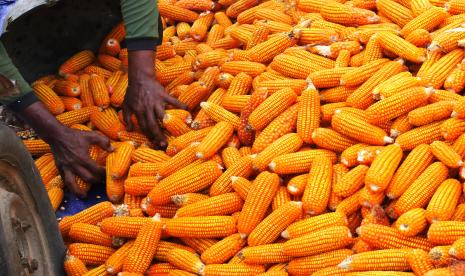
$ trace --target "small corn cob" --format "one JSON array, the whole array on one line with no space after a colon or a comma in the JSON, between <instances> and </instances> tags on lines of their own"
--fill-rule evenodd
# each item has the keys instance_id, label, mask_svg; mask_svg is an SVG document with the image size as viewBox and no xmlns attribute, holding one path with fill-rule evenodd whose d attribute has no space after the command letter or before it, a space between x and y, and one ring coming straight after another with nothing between
<instances>
[{"instance_id":1,"label":"small corn cob","mask_svg":"<svg viewBox=\"0 0 465 276\"><path fill-rule=\"evenodd\" d=\"M40 139L36 139L32 140L24 140L22 141L24 145L31 155L35 156L42 156L42 155L47 153L51 153L51 149L49 144Z\"/></svg>"},{"instance_id":2,"label":"small corn cob","mask_svg":"<svg viewBox=\"0 0 465 276\"><path fill-rule=\"evenodd\" d=\"M376 5L380 13L387 17L395 23L402 27L412 20L414 16L412 12L409 8L404 6L397 2L392 0L381 0L377 1Z\"/></svg>"},{"instance_id":3,"label":"small corn cob","mask_svg":"<svg viewBox=\"0 0 465 276\"><path fill-rule=\"evenodd\" d=\"M364 183L365 175L369 169L366 165L359 165L347 173L337 182L333 188L333 192L337 195L343 197L347 197L357 192L361 188L362 188Z\"/></svg>"},{"instance_id":4,"label":"small corn cob","mask_svg":"<svg viewBox=\"0 0 465 276\"><path fill-rule=\"evenodd\" d=\"M238 223L238 229L240 233L250 234L253 230L262 220L265 217L266 211L278 189L279 183L279 177L275 174L263 172L256 178L253 185L249 191L242 210L239 216ZM262 188L266 186L266 189Z\"/></svg>"},{"instance_id":5,"label":"small corn cob","mask_svg":"<svg viewBox=\"0 0 465 276\"><path fill-rule=\"evenodd\" d=\"M369 39L366 45L365 50L362 56L362 64L365 65L371 62L382 58L383 56L382 48L381 44L377 38L376 35L372 35Z\"/></svg>"},{"instance_id":6,"label":"small corn cob","mask_svg":"<svg viewBox=\"0 0 465 276\"><path fill-rule=\"evenodd\" d=\"M191 143L196 142L200 142L212 129L212 127L208 127L198 130L193 130L183 135L177 137L172 141L169 143L166 152L170 155L172 156L183 149L190 145ZM166 158L165 160L169 159L170 158Z\"/></svg>"},{"instance_id":7,"label":"small corn cob","mask_svg":"<svg viewBox=\"0 0 465 276\"><path fill-rule=\"evenodd\" d=\"M400 57L413 62L418 63L425 61L425 53L419 48L407 41L392 33L388 32L380 32L377 37L380 42L382 47L394 53Z\"/></svg>"},{"instance_id":8,"label":"small corn cob","mask_svg":"<svg viewBox=\"0 0 465 276\"><path fill-rule=\"evenodd\" d=\"M101 265L105 263L106 259L113 254L115 250L109 247L102 246L98 245L83 243L73 243L68 246L69 254L74 256L83 261L87 265L92 265L96 266Z\"/></svg>"},{"instance_id":9,"label":"small corn cob","mask_svg":"<svg viewBox=\"0 0 465 276\"><path fill-rule=\"evenodd\" d=\"M239 252L246 244L245 238L243 234L236 233L216 243L203 252L201 256L201 260L207 265L212 264L220 264L224 263Z\"/></svg>"},{"instance_id":10,"label":"small corn cob","mask_svg":"<svg viewBox=\"0 0 465 276\"><path fill-rule=\"evenodd\" d=\"M134 151L131 157L133 162L154 163L158 163L166 161L170 159L171 158L162 151L156 150L146 147L140 147Z\"/></svg>"},{"instance_id":11,"label":"small corn cob","mask_svg":"<svg viewBox=\"0 0 465 276\"><path fill-rule=\"evenodd\" d=\"M236 164L226 170L212 185L209 192L210 196L215 196L230 192L233 190L231 184L231 177L235 176L238 177L242 177L246 178L250 176L253 172L253 158L250 156L245 156L240 158Z\"/></svg>"},{"instance_id":12,"label":"small corn cob","mask_svg":"<svg viewBox=\"0 0 465 276\"><path fill-rule=\"evenodd\" d=\"M404 39L412 44L418 47L424 47L430 44L432 39L430 34L427 30L423 29L417 29L413 31Z\"/></svg>"},{"instance_id":13,"label":"small corn cob","mask_svg":"<svg viewBox=\"0 0 465 276\"><path fill-rule=\"evenodd\" d=\"M53 210L56 211L61 204L64 196L64 192L62 188L58 187L52 187L47 190L48 196L50 200Z\"/></svg>"},{"instance_id":14,"label":"small corn cob","mask_svg":"<svg viewBox=\"0 0 465 276\"><path fill-rule=\"evenodd\" d=\"M64 264L64 269L67 275L72 276L79 276L84 274L89 271L88 270L83 262L75 256L67 254L65 257Z\"/></svg>"},{"instance_id":15,"label":"small corn cob","mask_svg":"<svg viewBox=\"0 0 465 276\"><path fill-rule=\"evenodd\" d=\"M418 29L424 29L428 31L432 30L437 26L442 23L442 21L447 17L447 13L444 8L435 7L431 7L423 12L405 25L402 29L400 33L403 37L406 37L414 31Z\"/></svg>"},{"instance_id":16,"label":"small corn cob","mask_svg":"<svg viewBox=\"0 0 465 276\"><path fill-rule=\"evenodd\" d=\"M297 132L304 142L311 143L312 139L312 135L315 129L319 128L319 122L320 100L318 95L318 91L313 87L309 87L303 91L299 102L299 106L297 118Z\"/></svg>"},{"instance_id":17,"label":"small corn cob","mask_svg":"<svg viewBox=\"0 0 465 276\"><path fill-rule=\"evenodd\" d=\"M177 248L169 250L168 259L169 263L170 263L176 267L185 271L188 271L193 273L198 274L204 269L204 265L200 259L196 254L186 250Z\"/></svg>"},{"instance_id":18,"label":"small corn cob","mask_svg":"<svg viewBox=\"0 0 465 276\"><path fill-rule=\"evenodd\" d=\"M465 226L465 222L457 221L437 221L431 225L427 233L428 241L434 244L439 245L452 245L455 241L465 237L463 230Z\"/></svg>"},{"instance_id":19,"label":"small corn cob","mask_svg":"<svg viewBox=\"0 0 465 276\"><path fill-rule=\"evenodd\" d=\"M459 199L461 195L462 186L461 186L460 182L454 179L450 179L443 182L438 188L431 199L426 210L426 217L430 223L438 221L446 221L451 219L458 204ZM444 200L445 197L448 200Z\"/></svg>"},{"instance_id":20,"label":"small corn cob","mask_svg":"<svg viewBox=\"0 0 465 276\"><path fill-rule=\"evenodd\" d=\"M371 24L379 22L379 17L375 13L368 10L353 7L340 3L336 1L332 1L321 8L321 14L325 20L336 23L343 24L349 26L353 26Z\"/></svg>"},{"instance_id":21,"label":"small corn cob","mask_svg":"<svg viewBox=\"0 0 465 276\"><path fill-rule=\"evenodd\" d=\"M297 134L293 133L288 133L290 134L286 134L273 142L261 152L257 155L253 161L254 168L260 171L265 170L273 159L274 158L280 155L297 151L301 147L303 142Z\"/></svg>"},{"instance_id":22,"label":"small corn cob","mask_svg":"<svg viewBox=\"0 0 465 276\"><path fill-rule=\"evenodd\" d=\"M377 59L360 66L353 70L347 72L341 76L340 80L340 84L349 87L354 87L364 83L367 80L377 71L385 64L390 60L387 59Z\"/></svg>"},{"instance_id":23,"label":"small corn cob","mask_svg":"<svg viewBox=\"0 0 465 276\"><path fill-rule=\"evenodd\" d=\"M92 51L86 50L84 50L74 55L64 62L60 67L58 71L61 76L65 76L69 74L72 74L84 68L89 65L94 61L95 57L95 56Z\"/></svg>"},{"instance_id":24,"label":"small corn cob","mask_svg":"<svg viewBox=\"0 0 465 276\"><path fill-rule=\"evenodd\" d=\"M425 273L433 269L434 267L433 263L428 254L429 253L423 250L415 249L407 255L407 261L409 265L414 272L416 274L421 275L425 275Z\"/></svg>"},{"instance_id":25,"label":"small corn cob","mask_svg":"<svg viewBox=\"0 0 465 276\"><path fill-rule=\"evenodd\" d=\"M234 77L229 86L226 95L232 96L235 95L244 95L248 94L249 91L252 86L252 77L245 73L240 72L242 73L240 73Z\"/></svg>"},{"instance_id":26,"label":"small corn cob","mask_svg":"<svg viewBox=\"0 0 465 276\"><path fill-rule=\"evenodd\" d=\"M236 128L238 128L239 127L240 121L239 117L220 106L216 104L209 102L204 102L200 103L201 107L209 117L218 122L227 122L231 124Z\"/></svg>"},{"instance_id":27,"label":"small corn cob","mask_svg":"<svg viewBox=\"0 0 465 276\"><path fill-rule=\"evenodd\" d=\"M181 194L199 191L210 185L221 175L222 171L215 161L207 161L207 162L185 168L161 180L150 192L147 197L148 202L152 205L160 205L168 203L171 201L171 196L177 194Z\"/></svg>"},{"instance_id":28,"label":"small corn cob","mask_svg":"<svg viewBox=\"0 0 465 276\"><path fill-rule=\"evenodd\" d=\"M124 125L120 122L115 111L109 108L101 112L97 111L90 114L90 120L95 127L102 132L107 136L112 139L118 139L118 133L125 129ZM80 109L82 110L86 108Z\"/></svg>"},{"instance_id":29,"label":"small corn cob","mask_svg":"<svg viewBox=\"0 0 465 276\"><path fill-rule=\"evenodd\" d=\"M242 72L243 72L253 77L255 77L265 71L265 65L264 65L260 63L249 61L230 61L222 64L221 68L223 72L233 74L231 75L236 75Z\"/></svg>"},{"instance_id":30,"label":"small corn cob","mask_svg":"<svg viewBox=\"0 0 465 276\"><path fill-rule=\"evenodd\" d=\"M252 183L246 179L242 177L232 176L231 179L231 185L234 191L244 200L245 200L250 189L252 185Z\"/></svg>"},{"instance_id":31,"label":"small corn cob","mask_svg":"<svg viewBox=\"0 0 465 276\"><path fill-rule=\"evenodd\" d=\"M435 162L428 167L409 187L400 197L396 203L394 207L396 213L400 215L412 209L426 206L426 205L433 195L435 191L448 176L448 171L446 166L439 162ZM418 195L418 191L421 191L421 196Z\"/></svg>"},{"instance_id":32,"label":"small corn cob","mask_svg":"<svg viewBox=\"0 0 465 276\"><path fill-rule=\"evenodd\" d=\"M410 253L406 250L396 249L387 249L383 250L368 252L359 253L348 257L337 266L346 270L355 271L374 271L378 270L385 271L402 271L410 269L410 267L407 261L407 254Z\"/></svg>"},{"instance_id":33,"label":"small corn cob","mask_svg":"<svg viewBox=\"0 0 465 276\"><path fill-rule=\"evenodd\" d=\"M169 18L175 21L189 22L193 22L198 19L199 15L195 12L185 8L166 3L158 3L158 7L160 15L164 17Z\"/></svg>"},{"instance_id":34,"label":"small corn cob","mask_svg":"<svg viewBox=\"0 0 465 276\"><path fill-rule=\"evenodd\" d=\"M201 254L209 248L218 242L218 240L214 239L205 239L185 238L181 238L181 241L185 244L193 249L199 254Z\"/></svg>"},{"instance_id":35,"label":"small corn cob","mask_svg":"<svg viewBox=\"0 0 465 276\"><path fill-rule=\"evenodd\" d=\"M460 63L464 57L464 53L462 49L457 49L448 53L442 57L436 62L427 70L425 71L423 76L421 76L423 83L431 86L437 89L441 88L445 81L449 75L454 69L456 65Z\"/></svg>"},{"instance_id":36,"label":"small corn cob","mask_svg":"<svg viewBox=\"0 0 465 276\"><path fill-rule=\"evenodd\" d=\"M154 176L137 176L133 177L129 177L124 180L124 192L130 195L137 196L146 196L156 184L158 184Z\"/></svg>"},{"instance_id":37,"label":"small corn cob","mask_svg":"<svg viewBox=\"0 0 465 276\"><path fill-rule=\"evenodd\" d=\"M175 218L167 221L165 230L167 234L174 237L189 238L220 238L229 236L237 232L236 221L233 217L227 216L208 216L204 217L191 217Z\"/></svg>"},{"instance_id":38,"label":"small corn cob","mask_svg":"<svg viewBox=\"0 0 465 276\"><path fill-rule=\"evenodd\" d=\"M416 248L426 250L431 250L432 246L425 238L417 237L407 237L402 235L397 229L387 226L376 224L367 224L360 226L357 230L358 235L361 239L377 248L384 249L392 249L396 248L403 249Z\"/></svg>"},{"instance_id":39,"label":"small corn cob","mask_svg":"<svg viewBox=\"0 0 465 276\"><path fill-rule=\"evenodd\" d=\"M465 257L465 238L460 238L454 242L449 250L449 255L450 255L459 259L463 260Z\"/></svg>"},{"instance_id":40,"label":"small corn cob","mask_svg":"<svg viewBox=\"0 0 465 276\"><path fill-rule=\"evenodd\" d=\"M250 246L243 249L239 252L237 256L245 263L253 265L261 264L274 263L287 262L291 260L292 258L283 254L283 243L276 243L272 244L268 244L255 246Z\"/></svg>"},{"instance_id":41,"label":"small corn cob","mask_svg":"<svg viewBox=\"0 0 465 276\"><path fill-rule=\"evenodd\" d=\"M296 238L286 241L283 248L284 255L295 257L302 257L315 255L343 248L352 243L353 239L349 229L345 226L331 226L324 229Z\"/></svg>"},{"instance_id":42,"label":"small corn cob","mask_svg":"<svg viewBox=\"0 0 465 276\"><path fill-rule=\"evenodd\" d=\"M235 193L227 193L221 195L215 196L202 200L196 202L183 207L177 210L176 217L186 217L207 216L224 215L228 215L241 210L243 203L242 199Z\"/></svg>"},{"instance_id":43,"label":"small corn cob","mask_svg":"<svg viewBox=\"0 0 465 276\"><path fill-rule=\"evenodd\" d=\"M123 265L123 271L141 273L145 272L149 267L153 257L155 255L160 238L163 224L161 223L159 214L154 216L154 217L148 220L140 230L135 241L133 245L129 251Z\"/></svg>"},{"instance_id":44,"label":"small corn cob","mask_svg":"<svg viewBox=\"0 0 465 276\"><path fill-rule=\"evenodd\" d=\"M368 122L379 125L381 123L386 122L390 120L398 117L411 111L425 103L431 94L433 90L431 88L417 87L413 88L407 89L388 98L383 99L380 101L372 105L367 109L366 108Z\"/></svg>"},{"instance_id":45,"label":"small corn cob","mask_svg":"<svg viewBox=\"0 0 465 276\"><path fill-rule=\"evenodd\" d=\"M340 153L344 151L347 148L355 144L355 142L351 140L347 137L331 129L325 128L317 128L312 134L312 139L314 144L315 144L319 147Z\"/></svg>"},{"instance_id":46,"label":"small corn cob","mask_svg":"<svg viewBox=\"0 0 465 276\"><path fill-rule=\"evenodd\" d=\"M323 67L319 64L315 64L303 58L286 54L280 54L275 57L269 66L273 69L287 77L299 79L306 79L309 74L316 71L323 69Z\"/></svg>"},{"instance_id":47,"label":"small corn cob","mask_svg":"<svg viewBox=\"0 0 465 276\"><path fill-rule=\"evenodd\" d=\"M274 57L281 53L286 49L295 45L297 41L293 32L288 34L284 34L275 36L267 39L267 40L260 43L248 50L248 53L250 57L251 61L263 63L268 63L273 60ZM264 9L259 9L259 12L264 11Z\"/></svg>"},{"instance_id":48,"label":"small corn cob","mask_svg":"<svg viewBox=\"0 0 465 276\"><path fill-rule=\"evenodd\" d=\"M465 121L461 119L455 118L451 118L449 119L444 121L441 125L441 131L442 135L446 141L452 141L456 140L459 136L465 132Z\"/></svg>"},{"instance_id":49,"label":"small corn cob","mask_svg":"<svg viewBox=\"0 0 465 276\"><path fill-rule=\"evenodd\" d=\"M334 226L347 226L348 221L346 217L343 213L339 212L333 212L331 213L323 214L295 222L288 227L281 234L282 237L286 239L292 239L312 233L323 229L327 227Z\"/></svg>"},{"instance_id":50,"label":"small corn cob","mask_svg":"<svg viewBox=\"0 0 465 276\"><path fill-rule=\"evenodd\" d=\"M308 150L294 153L284 154L274 158L268 166L270 170L281 175L284 174L291 174L308 172L311 167L312 162L314 161L317 156L324 156L328 157L333 164L336 160L336 154L330 151L318 149L316 150L310 149L312 150Z\"/></svg>"},{"instance_id":51,"label":"small corn cob","mask_svg":"<svg viewBox=\"0 0 465 276\"><path fill-rule=\"evenodd\" d=\"M218 276L223 275L221 276L243 275L256 275L265 271L264 266L257 266L249 265L241 263L237 263L235 264L214 264L206 265L204 271L204 276ZM241 2L240 0L235 3Z\"/></svg>"},{"instance_id":52,"label":"small corn cob","mask_svg":"<svg viewBox=\"0 0 465 276\"><path fill-rule=\"evenodd\" d=\"M233 147L227 147L222 150L221 156L226 168L228 169L230 168L241 159L241 154L237 148Z\"/></svg>"},{"instance_id":53,"label":"small corn cob","mask_svg":"<svg viewBox=\"0 0 465 276\"><path fill-rule=\"evenodd\" d=\"M366 187L374 193L384 191L388 186L402 159L403 155L402 149L397 145L389 145L383 149L379 155L375 158L372 164L366 173L365 179L365 183Z\"/></svg>"},{"instance_id":54,"label":"small corn cob","mask_svg":"<svg viewBox=\"0 0 465 276\"><path fill-rule=\"evenodd\" d=\"M321 214L326 208L328 204L329 199L331 190L332 166L330 159L324 156L318 156L314 158L303 197L302 196L303 207L306 212L312 215Z\"/></svg>"},{"instance_id":55,"label":"small corn cob","mask_svg":"<svg viewBox=\"0 0 465 276\"><path fill-rule=\"evenodd\" d=\"M393 76L382 82L373 89L373 97L381 99L387 98L399 92L409 88L413 88L421 84L421 79L417 77L412 77L412 74L409 72L402 72Z\"/></svg>"},{"instance_id":56,"label":"small corn cob","mask_svg":"<svg viewBox=\"0 0 465 276\"><path fill-rule=\"evenodd\" d=\"M448 118L452 112L454 105L453 101L443 101L420 107L413 110L408 114L408 119L409 123L416 126L420 126L428 124L436 121L443 120Z\"/></svg>"},{"instance_id":57,"label":"small corn cob","mask_svg":"<svg viewBox=\"0 0 465 276\"><path fill-rule=\"evenodd\" d=\"M346 249L340 249L313 256L307 257L297 258L290 261L288 265L287 270L290 274L295 275L308 275L315 272L328 267L335 266L341 262L345 259L353 254L352 250Z\"/></svg>"},{"instance_id":58,"label":"small corn cob","mask_svg":"<svg viewBox=\"0 0 465 276\"><path fill-rule=\"evenodd\" d=\"M74 215L65 217L59 222L59 226L60 230L63 235L67 236L72 225L77 222L87 223L91 224L95 224L99 222L103 219L109 217L113 215L114 209L113 205L110 202L106 201L97 204Z\"/></svg>"},{"instance_id":59,"label":"small corn cob","mask_svg":"<svg viewBox=\"0 0 465 276\"><path fill-rule=\"evenodd\" d=\"M450 146L444 142L440 141L435 141L430 145L431 149L434 156L444 164L449 167L453 168L457 168L463 165L463 162L461 156Z\"/></svg>"},{"instance_id":60,"label":"small corn cob","mask_svg":"<svg viewBox=\"0 0 465 276\"><path fill-rule=\"evenodd\" d=\"M33 86L34 93L53 115L57 115L62 113L65 111L65 107L63 101L58 96L50 87L43 83L38 83Z\"/></svg>"},{"instance_id":61,"label":"small corn cob","mask_svg":"<svg viewBox=\"0 0 465 276\"><path fill-rule=\"evenodd\" d=\"M400 216L396 221L394 225L399 231L402 235L410 237L414 237L426 229L427 225L426 215L426 211L421 208L415 208L406 212Z\"/></svg>"},{"instance_id":62,"label":"small corn cob","mask_svg":"<svg viewBox=\"0 0 465 276\"><path fill-rule=\"evenodd\" d=\"M395 143L401 146L403 150L410 150L422 144L429 144L436 140L438 140L442 137L441 130L441 126L443 121L438 121L440 122L435 122L422 126L415 128L400 135L396 138Z\"/></svg>"},{"instance_id":63,"label":"small corn cob","mask_svg":"<svg viewBox=\"0 0 465 276\"><path fill-rule=\"evenodd\" d=\"M211 130L202 140L202 142L198 145L196 154L197 158L202 159L207 159L213 156L229 139L232 134L234 126L227 122L218 122Z\"/></svg>"}]
</instances>

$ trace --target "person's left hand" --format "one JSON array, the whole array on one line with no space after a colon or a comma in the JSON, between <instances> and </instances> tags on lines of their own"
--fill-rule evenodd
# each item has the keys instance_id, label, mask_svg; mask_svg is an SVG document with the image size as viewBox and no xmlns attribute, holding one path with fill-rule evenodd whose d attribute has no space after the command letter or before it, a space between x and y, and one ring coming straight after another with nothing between
<instances>
[{"instance_id":1,"label":"person's left hand","mask_svg":"<svg viewBox=\"0 0 465 276\"><path fill-rule=\"evenodd\" d=\"M177 108L186 109L186 105L166 93L163 86L155 79L153 60L153 51L149 50L147 51L134 51L129 53L129 62L128 71L129 85L125 97L123 105L123 111L125 123L130 131L134 128L130 118L133 113L135 115L142 131L154 144L162 148L166 147L167 143L158 121L163 119L165 112L165 106L168 104Z\"/></svg>"}]
</instances>

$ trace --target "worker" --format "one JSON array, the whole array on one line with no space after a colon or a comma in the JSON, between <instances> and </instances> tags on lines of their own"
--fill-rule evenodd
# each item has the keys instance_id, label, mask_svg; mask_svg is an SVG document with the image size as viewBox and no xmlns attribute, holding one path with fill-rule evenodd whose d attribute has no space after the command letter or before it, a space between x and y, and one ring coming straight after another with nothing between
<instances>
[{"instance_id":1,"label":"worker","mask_svg":"<svg viewBox=\"0 0 465 276\"><path fill-rule=\"evenodd\" d=\"M65 184L71 192L80 197L85 197L86 193L80 190L76 182L76 176L80 177L85 181L91 183L101 183L106 171L88 156L90 145L97 145L107 151L113 151L109 139L95 132L80 131L63 126L56 119L37 98L32 91L31 87L24 79L7 54L6 50L0 42L0 103L7 106L31 127L35 130L38 136L50 145L55 158L56 164ZM166 104L179 108L185 108L185 105L166 93L163 86L156 80L154 69L154 48L161 41L162 31L159 14L155 0L121 0L121 9L126 30L126 45L128 49L128 87L123 105L124 120L129 130L133 129L130 117L135 115L144 134L158 146L166 147L166 140L157 121L163 118ZM6 2L10 4L16 0L11 0Z\"/></svg>"}]
</instances>

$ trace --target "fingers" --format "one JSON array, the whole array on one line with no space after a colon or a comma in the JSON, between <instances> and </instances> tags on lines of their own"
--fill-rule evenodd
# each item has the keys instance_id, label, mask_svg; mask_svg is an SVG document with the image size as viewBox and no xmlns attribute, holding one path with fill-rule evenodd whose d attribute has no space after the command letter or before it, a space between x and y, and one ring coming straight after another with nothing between
<instances>
[{"instance_id":1,"label":"fingers","mask_svg":"<svg viewBox=\"0 0 465 276\"><path fill-rule=\"evenodd\" d=\"M131 117L131 113L129 109L124 106L123 107L123 118L126 126L129 132L134 130L134 125L132 124Z\"/></svg>"},{"instance_id":2,"label":"fingers","mask_svg":"<svg viewBox=\"0 0 465 276\"><path fill-rule=\"evenodd\" d=\"M64 179L64 183L73 194L80 198L84 198L87 196L86 192L82 191L79 187L76 181L76 177L74 173L69 169L65 167L64 169L63 167L63 172L62 174Z\"/></svg>"},{"instance_id":3,"label":"fingers","mask_svg":"<svg viewBox=\"0 0 465 276\"><path fill-rule=\"evenodd\" d=\"M168 95L166 95L164 101L165 99L165 102L173 106L174 107L181 109L187 110L188 106L177 99Z\"/></svg>"},{"instance_id":4,"label":"fingers","mask_svg":"<svg viewBox=\"0 0 465 276\"><path fill-rule=\"evenodd\" d=\"M114 151L114 149L111 145L110 140L108 137L101 135L95 132L85 132L85 134L84 135L88 137L91 144L97 145L98 146L105 150L105 151L112 152Z\"/></svg>"},{"instance_id":5,"label":"fingers","mask_svg":"<svg viewBox=\"0 0 465 276\"><path fill-rule=\"evenodd\" d=\"M137 118L140 128L142 131L148 138L153 139L153 135L148 128L147 122L145 117L144 114L146 112L142 112L140 111L135 114Z\"/></svg>"},{"instance_id":6,"label":"fingers","mask_svg":"<svg viewBox=\"0 0 465 276\"><path fill-rule=\"evenodd\" d=\"M166 140L154 115L154 112L148 112L147 117L148 126L150 130L154 137L153 142L161 147L166 147Z\"/></svg>"},{"instance_id":7,"label":"fingers","mask_svg":"<svg viewBox=\"0 0 465 276\"><path fill-rule=\"evenodd\" d=\"M97 165L92 165L90 164L94 161L90 160L91 162L85 164L79 165L74 165L73 167L73 171L77 176L81 177L84 181L92 184L96 184L100 183L105 173L105 170Z\"/></svg>"}]
</instances>

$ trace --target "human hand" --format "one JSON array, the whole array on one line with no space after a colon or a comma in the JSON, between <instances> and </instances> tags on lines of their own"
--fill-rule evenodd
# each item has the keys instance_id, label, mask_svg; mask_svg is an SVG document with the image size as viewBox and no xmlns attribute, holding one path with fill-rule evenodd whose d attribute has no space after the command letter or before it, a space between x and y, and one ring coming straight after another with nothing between
<instances>
[{"instance_id":1,"label":"human hand","mask_svg":"<svg viewBox=\"0 0 465 276\"><path fill-rule=\"evenodd\" d=\"M163 86L155 79L153 60L153 51L148 50L142 51L134 51L129 53L129 61L128 72L129 84L123 105L124 120L129 130L133 130L134 127L130 120L131 114L135 115L142 131L155 145L164 148L167 144L158 120L162 120L165 114L165 106L168 104L181 109L187 109L186 105L166 93Z\"/></svg>"}]
</instances>

